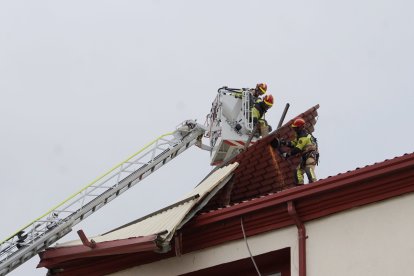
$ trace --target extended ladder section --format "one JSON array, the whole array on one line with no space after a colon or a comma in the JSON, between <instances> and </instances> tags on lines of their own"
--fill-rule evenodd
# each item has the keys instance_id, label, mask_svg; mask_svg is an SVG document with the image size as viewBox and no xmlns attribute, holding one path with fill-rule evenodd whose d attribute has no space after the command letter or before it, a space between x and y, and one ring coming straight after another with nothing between
<instances>
[{"instance_id":1,"label":"extended ladder section","mask_svg":"<svg viewBox=\"0 0 414 276\"><path fill-rule=\"evenodd\" d=\"M113 168L73 195L38 218L17 231L0 243L0 276L5 275L49 246L71 231L72 227L77 224L146 177L178 155L199 141L205 132L205 128L194 121L185 121L173 132L161 136L130 157Z\"/></svg>"}]
</instances>

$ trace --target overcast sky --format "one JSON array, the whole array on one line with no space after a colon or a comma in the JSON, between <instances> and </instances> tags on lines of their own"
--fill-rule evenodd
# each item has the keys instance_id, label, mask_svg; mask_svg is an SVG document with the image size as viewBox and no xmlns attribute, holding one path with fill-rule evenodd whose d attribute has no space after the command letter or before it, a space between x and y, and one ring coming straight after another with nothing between
<instances>
[{"instance_id":1,"label":"overcast sky","mask_svg":"<svg viewBox=\"0 0 414 276\"><path fill-rule=\"evenodd\" d=\"M117 1L38 1L0 0L0 182L2 187L0 236L2 240L58 203L160 135L171 131L185 119L196 119L203 124L219 87L252 87L258 82L266 82L276 101L266 118L276 127L286 102L291 104L287 120L317 104L321 105L315 132L320 144L321 162L316 171L319 179L413 152L414 54L414 1L405 0L375 0L229 1L169 1L163 0ZM192 148L76 227L73 232L83 229L88 236L100 234L172 203L192 189L211 170L208 152ZM34 269L39 260L37 256L10 274L16 276L45 275L46 269ZM61 241L77 238L73 233Z\"/></svg>"}]
</instances>

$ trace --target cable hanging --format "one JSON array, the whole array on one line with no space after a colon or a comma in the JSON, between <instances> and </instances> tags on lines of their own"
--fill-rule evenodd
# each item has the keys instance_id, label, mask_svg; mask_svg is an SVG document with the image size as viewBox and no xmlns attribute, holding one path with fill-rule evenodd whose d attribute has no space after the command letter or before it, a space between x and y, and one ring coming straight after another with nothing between
<instances>
[{"instance_id":1,"label":"cable hanging","mask_svg":"<svg viewBox=\"0 0 414 276\"><path fill-rule=\"evenodd\" d=\"M246 233L245 233L243 221L243 217L241 217L241 227L243 234L244 240L246 244L247 249L249 253L251 259L256 270L258 275L261 276L261 274L255 261L250 249L249 245L247 241Z\"/></svg>"}]
</instances>

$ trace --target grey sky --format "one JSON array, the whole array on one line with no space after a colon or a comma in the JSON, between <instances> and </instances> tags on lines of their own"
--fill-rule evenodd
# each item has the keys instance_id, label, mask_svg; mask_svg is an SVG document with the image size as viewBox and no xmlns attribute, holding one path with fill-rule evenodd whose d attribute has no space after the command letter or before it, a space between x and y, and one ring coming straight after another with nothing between
<instances>
[{"instance_id":1,"label":"grey sky","mask_svg":"<svg viewBox=\"0 0 414 276\"><path fill-rule=\"evenodd\" d=\"M266 117L275 127L286 102L291 104L288 119L316 104L321 104L315 135L320 139L321 163L317 170L318 177L323 178L407 153L413 152L412 106L414 102L414 16L414 2L401 0L295 1L144 1L34 1L2 0L0 4L0 126L2 141L0 145L0 178L2 189L0 235L2 239L43 213L158 136L172 130L183 120L196 119L203 124L219 86L227 85L233 87L248 87L265 81L277 102ZM74 229L84 229L87 235L99 234L144 215L173 202L197 184L210 170L208 153L194 147ZM37 256L10 275L44 275L46 270L34 270L38 260ZM62 240L77 238L72 234Z\"/></svg>"}]
</instances>

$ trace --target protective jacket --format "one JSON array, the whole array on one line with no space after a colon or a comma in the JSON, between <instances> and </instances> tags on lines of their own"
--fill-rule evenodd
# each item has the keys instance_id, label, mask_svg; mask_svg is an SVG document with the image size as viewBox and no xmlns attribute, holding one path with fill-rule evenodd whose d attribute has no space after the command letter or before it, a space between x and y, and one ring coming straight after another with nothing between
<instances>
[{"instance_id":1,"label":"protective jacket","mask_svg":"<svg viewBox=\"0 0 414 276\"><path fill-rule=\"evenodd\" d=\"M263 118L264 114L267 112L267 108L265 103L263 101L259 101L255 103L252 109L252 117L254 121L257 121Z\"/></svg>"},{"instance_id":2,"label":"protective jacket","mask_svg":"<svg viewBox=\"0 0 414 276\"><path fill-rule=\"evenodd\" d=\"M304 129L297 132L297 136L295 140L287 143L287 147L288 146L292 148L290 155L301 154L301 160L300 164L296 167L295 180L297 185L301 185L304 184L304 174L306 174L310 183L317 181L316 175L314 170L316 165L318 164L319 155L317 141L313 136Z\"/></svg>"},{"instance_id":3,"label":"protective jacket","mask_svg":"<svg viewBox=\"0 0 414 276\"><path fill-rule=\"evenodd\" d=\"M300 153L302 157L302 163L306 163L306 160L311 157L315 159L315 160L317 164L319 156L317 142L315 137L314 137L310 134L304 129L297 134L297 135L296 139L290 142L290 146L293 148L291 152L290 151L290 155L295 155L299 153Z\"/></svg>"}]
</instances>

